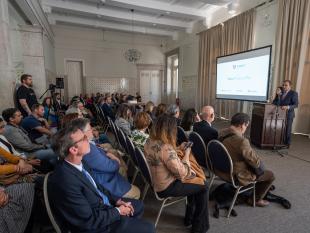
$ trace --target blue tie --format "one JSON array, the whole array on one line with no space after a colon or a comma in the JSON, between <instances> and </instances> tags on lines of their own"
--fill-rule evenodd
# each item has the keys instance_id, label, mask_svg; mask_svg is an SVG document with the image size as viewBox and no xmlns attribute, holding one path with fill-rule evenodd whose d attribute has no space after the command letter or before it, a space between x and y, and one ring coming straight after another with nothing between
<instances>
[{"instance_id":1,"label":"blue tie","mask_svg":"<svg viewBox=\"0 0 310 233\"><path fill-rule=\"evenodd\" d=\"M83 167L82 172L87 178L95 188L98 193L101 197L105 205L111 206L110 202L109 201L109 200L106 195L99 190L96 184L89 173L88 173Z\"/></svg>"}]
</instances>

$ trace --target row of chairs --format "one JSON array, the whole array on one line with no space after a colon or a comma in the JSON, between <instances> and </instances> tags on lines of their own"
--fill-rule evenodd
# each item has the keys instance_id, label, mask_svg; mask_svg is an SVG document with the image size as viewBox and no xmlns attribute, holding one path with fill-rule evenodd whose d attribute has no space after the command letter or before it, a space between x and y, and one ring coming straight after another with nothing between
<instances>
[{"instance_id":1,"label":"row of chairs","mask_svg":"<svg viewBox=\"0 0 310 233\"><path fill-rule=\"evenodd\" d=\"M165 207L172 205L181 201L187 201L186 197L182 197L176 198L174 197L160 198L154 190L152 184L153 184L151 172L145 156L141 149L135 146L131 139L126 135L124 134L122 130L117 127L110 118L108 118L110 126L112 130L117 141L119 142L120 146L128 156L129 161L133 166L135 170L132 181L133 184L138 174L140 174L144 182L144 186L143 191L141 196L141 200L143 201L150 187L154 192L154 194L157 200L161 202L161 205L155 221L155 228L159 221L162 212Z\"/></svg>"},{"instance_id":2,"label":"row of chairs","mask_svg":"<svg viewBox=\"0 0 310 233\"><path fill-rule=\"evenodd\" d=\"M211 188L215 178L217 177L226 182L230 183L235 190L235 194L226 217L229 218L234 205L238 195L249 190L253 189L253 207L255 207L255 187L256 181L252 182L247 186L243 186L238 183L234 176L233 167L233 163L230 155L228 151L224 145L220 141L216 140L211 140L206 146L203 140L197 132L191 132L188 137L182 128L178 126L177 136L177 140L178 144L189 140L193 142L192 152L200 166L206 169L209 174L210 178L209 183L209 191Z\"/></svg>"}]
</instances>

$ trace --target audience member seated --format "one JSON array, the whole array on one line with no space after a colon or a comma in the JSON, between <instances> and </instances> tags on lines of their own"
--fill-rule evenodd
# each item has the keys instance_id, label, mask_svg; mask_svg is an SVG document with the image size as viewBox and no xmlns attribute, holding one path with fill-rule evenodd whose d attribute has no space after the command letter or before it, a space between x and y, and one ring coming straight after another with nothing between
<instances>
[{"instance_id":1,"label":"audience member seated","mask_svg":"<svg viewBox=\"0 0 310 233\"><path fill-rule=\"evenodd\" d=\"M43 105L39 104L36 104L32 106L31 111L32 109L32 114L23 119L21 124L22 128L26 130L27 131L30 138L33 142L43 144L49 144L49 137L53 134L50 130L48 122L44 118L44 109Z\"/></svg>"},{"instance_id":2,"label":"audience member seated","mask_svg":"<svg viewBox=\"0 0 310 233\"><path fill-rule=\"evenodd\" d=\"M83 117L83 115L81 111L78 106L80 104L78 103L82 103L79 101L73 101L71 105L68 108L65 113L65 115L71 114L74 113L78 113L79 117Z\"/></svg>"},{"instance_id":3,"label":"audience member seated","mask_svg":"<svg viewBox=\"0 0 310 233\"><path fill-rule=\"evenodd\" d=\"M154 113L153 109L154 111L154 106L155 106L153 102L152 101L148 101L145 106L144 111L149 114L149 115L153 122L155 119Z\"/></svg>"},{"instance_id":4,"label":"audience member seated","mask_svg":"<svg viewBox=\"0 0 310 233\"><path fill-rule=\"evenodd\" d=\"M33 204L34 200L34 184L26 183L16 184L10 185L4 188L0 188L0 233L24 233L30 217Z\"/></svg>"},{"instance_id":5,"label":"audience member seated","mask_svg":"<svg viewBox=\"0 0 310 233\"><path fill-rule=\"evenodd\" d=\"M135 117L134 121L134 125L136 129L132 132L131 138L134 144L138 147L143 151L144 151L144 145L149 137L149 134L146 133L146 128L147 130L151 122L151 119L148 113L144 112L139 112Z\"/></svg>"},{"instance_id":6,"label":"audience member seated","mask_svg":"<svg viewBox=\"0 0 310 233\"><path fill-rule=\"evenodd\" d=\"M6 138L14 147L19 153L24 153L29 158L33 156L41 160L47 160L50 164L54 165L57 161L57 157L52 149L46 147L45 145L33 143L28 136L27 133L20 125L22 119L22 115L20 111L16 108L8 108L2 112L2 115L7 124L3 133Z\"/></svg>"},{"instance_id":7,"label":"audience member seated","mask_svg":"<svg viewBox=\"0 0 310 233\"><path fill-rule=\"evenodd\" d=\"M155 232L154 226L140 219L143 212L143 205L140 201L132 199L121 199L113 197L100 185L95 182L93 171L82 160L85 154L90 153L90 145L87 136L79 129L73 125L70 126L58 132L54 140L53 146L59 155L63 160L51 175L48 181L48 192L52 210L63 232L99 232L138 233L151 233Z\"/></svg>"},{"instance_id":8,"label":"audience member seated","mask_svg":"<svg viewBox=\"0 0 310 233\"><path fill-rule=\"evenodd\" d=\"M128 105L124 104L121 104L118 109L116 115L115 125L119 127L126 135L130 136L132 132L133 123L132 118L132 114L130 109Z\"/></svg>"},{"instance_id":9,"label":"audience member seated","mask_svg":"<svg viewBox=\"0 0 310 233\"><path fill-rule=\"evenodd\" d=\"M90 125L89 120L84 118L85 119L76 119L71 122L71 125L77 126L88 138L90 142L90 152L86 154L83 158L83 163L87 164L90 168L96 181L106 189L113 195L119 197L123 197L130 198L139 199L140 195L140 190L136 186L132 185L122 176L119 173L120 166L126 163L121 163L120 159L111 153L110 152L106 152L91 142L93 138L92 129Z\"/></svg>"},{"instance_id":10,"label":"audience member seated","mask_svg":"<svg viewBox=\"0 0 310 233\"><path fill-rule=\"evenodd\" d=\"M104 147L104 144L110 144L111 146L111 143L107 135L103 133L100 133L100 127L98 126L93 126L95 127L92 126L93 131L93 135L94 137L92 141L97 145L102 146L100 147Z\"/></svg>"},{"instance_id":11,"label":"audience member seated","mask_svg":"<svg viewBox=\"0 0 310 233\"><path fill-rule=\"evenodd\" d=\"M200 122L201 120L197 112L194 108L189 108L191 109L186 110L182 119L180 127L181 126L184 130L187 134L188 134L193 131L193 126L195 122Z\"/></svg>"},{"instance_id":12,"label":"audience member seated","mask_svg":"<svg viewBox=\"0 0 310 233\"><path fill-rule=\"evenodd\" d=\"M6 138L3 134L5 131L5 122L0 117L0 147L9 153L22 158L24 159L28 157L25 156L25 154L18 152L14 147ZM32 165L36 165L39 166L40 164L40 160L38 159L28 159L27 162Z\"/></svg>"},{"instance_id":13,"label":"audience member seated","mask_svg":"<svg viewBox=\"0 0 310 233\"><path fill-rule=\"evenodd\" d=\"M175 117L177 121L177 125L180 126L181 123L181 119L179 117L180 115L180 111L179 106L175 105L177 104L173 104L169 106L166 112L169 115Z\"/></svg>"},{"instance_id":14,"label":"audience member seated","mask_svg":"<svg viewBox=\"0 0 310 233\"><path fill-rule=\"evenodd\" d=\"M36 177L38 177L34 174L32 174L33 168L31 164L30 164L22 158L18 156L11 154L1 147L0 148L0 185L7 185L17 183L21 183L25 182L30 183L34 182Z\"/></svg>"},{"instance_id":15,"label":"audience member seated","mask_svg":"<svg viewBox=\"0 0 310 233\"><path fill-rule=\"evenodd\" d=\"M137 101L138 102L142 102L142 98L139 92L136 92L136 97L135 97Z\"/></svg>"},{"instance_id":16,"label":"audience member seated","mask_svg":"<svg viewBox=\"0 0 310 233\"><path fill-rule=\"evenodd\" d=\"M177 125L176 119L166 114L163 114L157 118L154 124L148 140L145 145L145 155L151 171L153 179L153 187L154 189L160 197L178 197L187 196L188 198L184 223L187 226L192 225L191 233L205 233L209 228L208 205L208 190L203 170L197 163L191 153L190 147L186 147L186 143L181 144L179 148L176 147Z\"/></svg>"},{"instance_id":17,"label":"audience member seated","mask_svg":"<svg viewBox=\"0 0 310 233\"><path fill-rule=\"evenodd\" d=\"M267 205L270 203L266 200L262 200L271 186L274 179L274 174L270 171L264 169L262 162L258 155L251 147L249 140L244 137L244 134L250 122L250 118L247 114L243 113L236 113L232 118L230 127L220 132L220 139L225 146L229 153L232 159L234 170L234 175L237 179L240 184L245 186L249 184L249 182L257 181L256 186L256 205L262 207Z\"/></svg>"},{"instance_id":18,"label":"audience member seated","mask_svg":"<svg viewBox=\"0 0 310 233\"><path fill-rule=\"evenodd\" d=\"M70 114L66 114L62 119L61 124L61 128L63 128L70 122L74 119L79 118L83 118L81 114L80 116L79 113L68 113Z\"/></svg>"},{"instance_id":19,"label":"audience member seated","mask_svg":"<svg viewBox=\"0 0 310 233\"><path fill-rule=\"evenodd\" d=\"M56 132L57 130L58 125L59 121L57 114L56 116L56 111L55 111L53 102L51 97L45 97L42 104L44 107L44 117L47 121L48 122L51 129L51 131Z\"/></svg>"},{"instance_id":20,"label":"audience member seated","mask_svg":"<svg viewBox=\"0 0 310 233\"><path fill-rule=\"evenodd\" d=\"M166 112L167 108L166 104L161 103L156 107L155 112L155 119Z\"/></svg>"},{"instance_id":21,"label":"audience member seated","mask_svg":"<svg viewBox=\"0 0 310 233\"><path fill-rule=\"evenodd\" d=\"M204 106L201 111L201 121L199 122L194 123L193 130L199 134L203 140L206 146L209 142L210 140L219 138L218 137L218 133L216 129L212 127L211 123L214 121L215 117L214 110L212 106Z\"/></svg>"},{"instance_id":22,"label":"audience member seated","mask_svg":"<svg viewBox=\"0 0 310 233\"><path fill-rule=\"evenodd\" d=\"M115 122L115 114L114 114L111 106L112 100L111 95L106 95L104 98L104 102L101 106L102 109L105 115L106 116L111 118L113 122L114 120Z\"/></svg>"},{"instance_id":23,"label":"audience member seated","mask_svg":"<svg viewBox=\"0 0 310 233\"><path fill-rule=\"evenodd\" d=\"M61 101L61 97L60 93L55 93L54 95L53 102L54 108L57 114L58 113L60 115L62 115L67 108L67 106L63 103Z\"/></svg>"}]
</instances>

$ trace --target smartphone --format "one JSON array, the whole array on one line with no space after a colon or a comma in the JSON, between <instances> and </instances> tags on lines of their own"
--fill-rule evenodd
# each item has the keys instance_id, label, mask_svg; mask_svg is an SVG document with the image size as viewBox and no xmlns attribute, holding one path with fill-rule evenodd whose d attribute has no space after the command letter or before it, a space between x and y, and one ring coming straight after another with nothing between
<instances>
[{"instance_id":1,"label":"smartphone","mask_svg":"<svg viewBox=\"0 0 310 233\"><path fill-rule=\"evenodd\" d=\"M193 143L194 142L190 141L189 142L188 141L184 147L184 151L185 150L190 147L192 147Z\"/></svg>"}]
</instances>

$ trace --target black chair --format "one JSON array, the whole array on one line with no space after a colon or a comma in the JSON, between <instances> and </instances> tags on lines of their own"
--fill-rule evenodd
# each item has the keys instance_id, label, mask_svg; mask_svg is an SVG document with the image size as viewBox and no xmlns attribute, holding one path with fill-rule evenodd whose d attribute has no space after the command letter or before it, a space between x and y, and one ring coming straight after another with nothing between
<instances>
[{"instance_id":1,"label":"black chair","mask_svg":"<svg viewBox=\"0 0 310 233\"><path fill-rule=\"evenodd\" d=\"M128 136L124 136L126 137L126 142L128 150L128 153L133 164L135 170L131 183L133 184L139 172L138 163L136 156L135 147L133 143L129 137Z\"/></svg>"},{"instance_id":2,"label":"black chair","mask_svg":"<svg viewBox=\"0 0 310 233\"><path fill-rule=\"evenodd\" d=\"M179 126L177 126L177 145L181 145L183 143L181 142L186 142L188 141L188 137L183 128Z\"/></svg>"},{"instance_id":3,"label":"black chair","mask_svg":"<svg viewBox=\"0 0 310 233\"><path fill-rule=\"evenodd\" d=\"M127 145L126 140L126 139L125 135L121 129L115 125L116 133L117 133L120 145L122 147L123 151L124 152L128 155L129 154Z\"/></svg>"},{"instance_id":4,"label":"black chair","mask_svg":"<svg viewBox=\"0 0 310 233\"><path fill-rule=\"evenodd\" d=\"M233 208L238 195L246 191L253 189L253 207L255 207L255 187L256 181L252 182L247 186L243 186L238 184L234 177L233 170L233 165L231 157L225 146L221 142L217 140L211 140L208 144L207 148L208 160L210 164L210 169L212 174L211 179L209 186L209 191L211 187L215 177L216 176L229 183L236 189L236 191L232 202L227 215L228 219Z\"/></svg>"},{"instance_id":5,"label":"black chair","mask_svg":"<svg viewBox=\"0 0 310 233\"><path fill-rule=\"evenodd\" d=\"M136 155L138 163L139 168L146 182L146 185L142 196L142 200L143 200L150 186L152 187L153 182L152 179L152 175L149 167L145 157L142 151L137 147L136 148ZM154 190L154 192L156 199L162 202L155 223L155 228L157 225L163 209L168 206L172 205L181 201L187 201L187 197L178 197L176 198L174 197L160 198Z\"/></svg>"},{"instance_id":6,"label":"black chair","mask_svg":"<svg viewBox=\"0 0 310 233\"><path fill-rule=\"evenodd\" d=\"M195 132L191 132L189 136L189 141L193 141L193 145L191 149L194 156L199 165L208 170L209 170L208 167L206 157L206 148L205 144L203 140L199 134Z\"/></svg>"},{"instance_id":7,"label":"black chair","mask_svg":"<svg viewBox=\"0 0 310 233\"><path fill-rule=\"evenodd\" d=\"M120 143L117 132L116 131L116 127L114 123L110 117L107 117L109 125L111 129L113 134L114 134L115 140L114 144L112 145L115 147L120 148Z\"/></svg>"},{"instance_id":8,"label":"black chair","mask_svg":"<svg viewBox=\"0 0 310 233\"><path fill-rule=\"evenodd\" d=\"M102 121L102 126L104 130L104 133L106 133L109 127L109 125L108 120L103 111L101 107L98 106L99 112L99 116L101 117Z\"/></svg>"}]
</instances>

